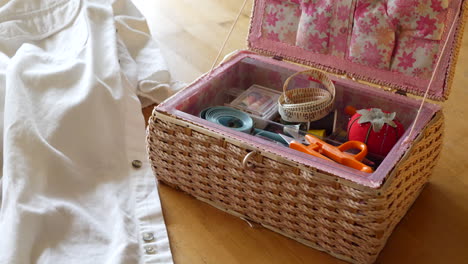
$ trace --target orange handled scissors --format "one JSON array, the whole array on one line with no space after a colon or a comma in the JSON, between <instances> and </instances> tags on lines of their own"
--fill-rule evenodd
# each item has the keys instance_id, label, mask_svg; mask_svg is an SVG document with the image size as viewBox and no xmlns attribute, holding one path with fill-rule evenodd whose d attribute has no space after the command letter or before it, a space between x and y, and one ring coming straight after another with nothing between
<instances>
[{"instance_id":1,"label":"orange handled scissors","mask_svg":"<svg viewBox=\"0 0 468 264\"><path fill-rule=\"evenodd\" d=\"M361 162L367 154L367 147L364 143L357 141L349 141L337 147L331 145L321 140L316 137L309 134L305 135L305 139L311 144L307 146L302 144L295 140L284 135L280 134L281 137L288 143L290 148L324 159L337 162L341 164L364 172L370 173L374 172L372 168L366 165ZM355 154L346 153L346 151L351 149L357 149L361 151L359 153Z\"/></svg>"}]
</instances>

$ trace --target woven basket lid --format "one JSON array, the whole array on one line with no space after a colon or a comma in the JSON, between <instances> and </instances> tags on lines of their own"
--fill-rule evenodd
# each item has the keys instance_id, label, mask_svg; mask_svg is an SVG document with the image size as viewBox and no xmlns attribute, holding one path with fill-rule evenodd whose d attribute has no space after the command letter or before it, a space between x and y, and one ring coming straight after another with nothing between
<instances>
[{"instance_id":1,"label":"woven basket lid","mask_svg":"<svg viewBox=\"0 0 468 264\"><path fill-rule=\"evenodd\" d=\"M350 1L340 0L336 1L288 0L255 0L248 42L249 48L261 54L278 57L324 70L328 72L367 82L381 86L422 96L429 85L434 68L436 68L428 98L442 101L447 99L453 79L456 62L463 33L463 25L467 18L468 0L413 1L409 0L375 1ZM442 56L438 67L435 67L441 52ZM442 52L445 42L447 47Z\"/></svg>"}]
</instances>

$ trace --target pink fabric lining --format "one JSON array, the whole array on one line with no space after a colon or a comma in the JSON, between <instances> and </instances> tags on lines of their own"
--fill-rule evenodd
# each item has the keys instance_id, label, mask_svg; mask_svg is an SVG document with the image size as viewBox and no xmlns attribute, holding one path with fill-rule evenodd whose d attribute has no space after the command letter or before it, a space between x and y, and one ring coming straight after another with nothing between
<instances>
[{"instance_id":1,"label":"pink fabric lining","mask_svg":"<svg viewBox=\"0 0 468 264\"><path fill-rule=\"evenodd\" d=\"M268 0L257 0L255 3L254 12L249 39L249 46L254 49L267 54L273 54L321 68L344 74L344 73L379 84L399 89L421 95L426 89L429 82L429 74L433 71L419 66L425 62L421 62L413 67L407 67L404 62L397 59L409 59L408 49L401 50L394 65L391 69L379 69L363 65L359 60L354 63L345 58L337 57L332 54L322 54L290 44L276 41L262 36L262 25L265 14L265 10L268 4ZM444 54L437 74L430 92L430 98L441 100L447 95L449 89L446 82L448 67L450 63L451 48L449 48ZM443 32L442 40L449 39L449 46L453 47L455 33L448 37L448 29L454 21L459 22L458 16L462 1L460 0L451 0L446 13L446 21ZM429 51L436 49L435 54L424 54L423 51L418 51L411 56L419 58L422 56L432 56L441 52L441 48L440 41L433 40L438 44L430 44L434 46L427 49ZM439 29L432 34L427 34L427 28L417 24L418 20L411 25L421 29L419 34L433 39L437 39L440 36ZM413 45L425 45L425 43L418 42ZM410 0L400 0L401 3ZM385 68L383 63L379 68ZM387 58L386 66L390 63Z\"/></svg>"},{"instance_id":2,"label":"pink fabric lining","mask_svg":"<svg viewBox=\"0 0 468 264\"><path fill-rule=\"evenodd\" d=\"M266 38L276 41L279 41L293 45L296 43L296 39L298 27L299 18L297 16L300 9L298 4L286 1L276 0L268 0L270 4L267 6L266 13L266 17L264 25L262 34L266 36Z\"/></svg>"},{"instance_id":3,"label":"pink fabric lining","mask_svg":"<svg viewBox=\"0 0 468 264\"><path fill-rule=\"evenodd\" d=\"M281 156L287 159L301 163L338 176L350 181L366 186L374 188L379 188L387 174L392 170L395 165L407 150L405 146L401 145L402 140L394 147L385 160L375 172L371 174L360 172L335 163L322 160L278 145L247 134L242 133L208 122L193 115L179 110L177 110L180 106L202 92L200 89L208 89L208 84L234 67L243 59L250 58L264 62L273 65L296 71L304 70L306 68L293 64L279 61L266 57L244 51L237 54L232 58L218 67L210 74L205 74L181 92L160 104L157 108L157 111L169 114L181 119L201 126L217 133L221 135L235 139L251 145L262 150ZM357 89L364 94L417 108L421 102L417 100L386 92L348 80L335 77L331 77L337 84L345 86L351 89ZM427 103L424 108L415 128L416 133L413 134L415 138L436 112L440 110L439 106ZM406 138L408 130L402 138Z\"/></svg>"},{"instance_id":4,"label":"pink fabric lining","mask_svg":"<svg viewBox=\"0 0 468 264\"><path fill-rule=\"evenodd\" d=\"M386 12L386 3L378 1L375 1L370 4L359 0L356 6L353 31L349 48L349 59L353 62L384 70L388 70L390 67L396 36L396 28L392 23L391 19Z\"/></svg>"}]
</instances>

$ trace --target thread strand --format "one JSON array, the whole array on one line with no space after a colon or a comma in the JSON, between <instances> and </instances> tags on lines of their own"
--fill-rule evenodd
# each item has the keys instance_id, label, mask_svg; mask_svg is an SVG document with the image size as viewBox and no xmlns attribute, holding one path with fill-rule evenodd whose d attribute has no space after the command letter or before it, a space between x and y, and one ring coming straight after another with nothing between
<instances>
[{"instance_id":1,"label":"thread strand","mask_svg":"<svg viewBox=\"0 0 468 264\"><path fill-rule=\"evenodd\" d=\"M453 22L451 26L448 34L437 60L437 62L434 68L434 70L431 76L431 78L426 90L422 101L419 108L415 119L411 127L410 131L408 135L405 139L403 143L405 145L412 142L411 136L412 138L414 131L414 130L421 113L424 105L427 100L428 95L431 87L433 83L437 72L448 44L449 42L450 36L451 36L456 24L457 18L459 16L460 10L458 10L458 11Z\"/></svg>"},{"instance_id":2,"label":"thread strand","mask_svg":"<svg viewBox=\"0 0 468 264\"><path fill-rule=\"evenodd\" d=\"M249 0L244 0L243 4L242 4L241 8L238 13L235 20L232 25L229 32L222 45L214 61L210 70L210 74L211 74L223 51L232 34L234 29L237 24L242 13L248 1Z\"/></svg>"}]
</instances>

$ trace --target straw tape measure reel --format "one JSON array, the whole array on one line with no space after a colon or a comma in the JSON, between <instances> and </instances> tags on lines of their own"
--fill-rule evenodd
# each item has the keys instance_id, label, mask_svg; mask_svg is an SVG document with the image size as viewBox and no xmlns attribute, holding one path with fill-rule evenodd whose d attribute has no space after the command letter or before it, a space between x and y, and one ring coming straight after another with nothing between
<instances>
[{"instance_id":1,"label":"straw tape measure reel","mask_svg":"<svg viewBox=\"0 0 468 264\"><path fill-rule=\"evenodd\" d=\"M332 111L334 107L335 95L335 87L331 80L324 74L316 70L308 70L293 74L285 82L283 86L283 92L278 101L278 109L282 119L288 122L298 122L302 123L315 121L324 117ZM300 75L307 75L309 78L319 82L326 89L316 88L301 88L289 90L288 89L291 80Z\"/></svg>"}]
</instances>

